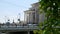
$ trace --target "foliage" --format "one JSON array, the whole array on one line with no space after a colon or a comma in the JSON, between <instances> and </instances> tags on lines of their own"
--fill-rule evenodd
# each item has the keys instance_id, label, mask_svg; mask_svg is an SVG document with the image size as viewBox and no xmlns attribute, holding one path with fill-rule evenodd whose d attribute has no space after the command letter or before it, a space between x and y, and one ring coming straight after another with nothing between
<instances>
[{"instance_id":1,"label":"foliage","mask_svg":"<svg viewBox=\"0 0 60 34\"><path fill-rule=\"evenodd\" d=\"M42 26L40 28L42 29L38 31L41 32L43 34L60 34L60 29L57 27L55 26L60 26L60 0L39 0L40 7L39 5L40 9L40 10L43 10L42 12L46 13L45 14L45 18L46 18L43 24L42 22L40 26ZM42 11L40 11L40 12L41 12Z\"/></svg>"}]
</instances>

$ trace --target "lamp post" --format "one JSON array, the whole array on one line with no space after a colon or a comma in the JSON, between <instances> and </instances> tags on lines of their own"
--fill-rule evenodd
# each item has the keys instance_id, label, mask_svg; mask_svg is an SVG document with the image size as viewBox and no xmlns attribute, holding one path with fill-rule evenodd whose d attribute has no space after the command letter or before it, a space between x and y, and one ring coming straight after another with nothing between
<instances>
[{"instance_id":1,"label":"lamp post","mask_svg":"<svg viewBox=\"0 0 60 34\"><path fill-rule=\"evenodd\" d=\"M18 22L21 26L20 16L20 12L18 15Z\"/></svg>"},{"instance_id":2,"label":"lamp post","mask_svg":"<svg viewBox=\"0 0 60 34\"><path fill-rule=\"evenodd\" d=\"M5 16L5 21L6 23L7 16Z\"/></svg>"}]
</instances>

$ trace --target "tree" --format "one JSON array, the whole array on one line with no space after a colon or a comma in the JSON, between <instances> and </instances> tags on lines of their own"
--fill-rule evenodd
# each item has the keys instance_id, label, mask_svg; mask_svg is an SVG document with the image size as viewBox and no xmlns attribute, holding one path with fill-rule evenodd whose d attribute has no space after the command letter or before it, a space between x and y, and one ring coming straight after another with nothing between
<instances>
[{"instance_id":1,"label":"tree","mask_svg":"<svg viewBox=\"0 0 60 34\"><path fill-rule=\"evenodd\" d=\"M42 22L40 26L42 27L40 27L42 31L42 34L60 34L60 29L56 26L60 26L60 0L39 0L40 7L39 5L40 9L41 10L42 10L43 13L44 11L45 15L46 18L43 24ZM41 12L41 11L40 11L40 12Z\"/></svg>"}]
</instances>

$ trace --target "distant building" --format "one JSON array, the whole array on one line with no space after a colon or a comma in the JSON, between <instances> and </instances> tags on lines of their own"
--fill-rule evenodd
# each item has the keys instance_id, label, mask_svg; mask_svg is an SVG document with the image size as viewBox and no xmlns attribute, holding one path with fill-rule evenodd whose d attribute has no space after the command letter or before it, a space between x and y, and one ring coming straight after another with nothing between
<instances>
[{"instance_id":1,"label":"distant building","mask_svg":"<svg viewBox=\"0 0 60 34\"><path fill-rule=\"evenodd\" d=\"M24 20L26 23L37 24L40 22L43 22L44 20L44 13L40 14L39 11L39 3L35 3L31 5L33 6L28 10L24 11L24 15L25 19L24 17L25 20Z\"/></svg>"}]
</instances>

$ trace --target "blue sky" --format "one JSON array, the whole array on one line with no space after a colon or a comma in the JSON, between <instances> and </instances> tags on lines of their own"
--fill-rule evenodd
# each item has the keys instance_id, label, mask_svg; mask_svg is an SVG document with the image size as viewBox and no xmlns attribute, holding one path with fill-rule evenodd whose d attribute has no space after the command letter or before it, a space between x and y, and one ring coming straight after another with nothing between
<instances>
[{"instance_id":1,"label":"blue sky","mask_svg":"<svg viewBox=\"0 0 60 34\"><path fill-rule=\"evenodd\" d=\"M31 4L38 2L38 0L0 0L0 22L5 22L5 19L7 22L8 17L12 23L12 21L14 18L16 22L19 15L18 14L20 13L21 20L24 20L24 11L29 9L31 6ZM6 16L6 17L5 18L5 16Z\"/></svg>"}]
</instances>

